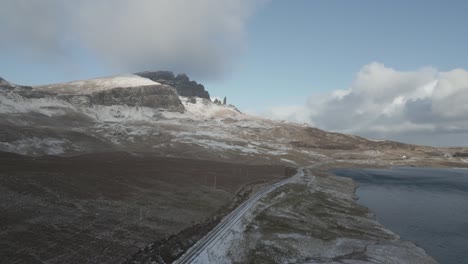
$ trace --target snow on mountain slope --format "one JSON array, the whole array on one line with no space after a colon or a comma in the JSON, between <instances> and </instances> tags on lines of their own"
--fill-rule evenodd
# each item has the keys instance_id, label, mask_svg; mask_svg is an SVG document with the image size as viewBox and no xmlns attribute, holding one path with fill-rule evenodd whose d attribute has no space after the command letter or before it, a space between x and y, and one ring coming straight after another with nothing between
<instances>
[{"instance_id":1,"label":"snow on mountain slope","mask_svg":"<svg viewBox=\"0 0 468 264\"><path fill-rule=\"evenodd\" d=\"M219 105L214 103L210 100L196 97L192 98L185 97L179 96L180 99L188 113L190 115L195 118L235 118L243 115L234 106L226 105Z\"/></svg>"},{"instance_id":2,"label":"snow on mountain slope","mask_svg":"<svg viewBox=\"0 0 468 264\"><path fill-rule=\"evenodd\" d=\"M265 163L304 164L313 161L351 156L356 159L375 158L376 152L369 152L369 147L384 154L386 149L391 150L395 156L400 157L409 153L407 147L389 142L375 142L352 136L327 132L301 125L275 121L242 113L231 105L218 104L203 98L178 96L174 89L166 85L159 87L156 82L134 75L124 75L112 77L30 88L16 87L0 90L0 150L30 155L55 154L69 155L97 151L122 151L153 152L166 156L221 160L236 160L240 162ZM162 107L169 101L185 110L176 112L170 107ZM151 104L143 104L151 99L157 103ZM165 89L171 89L168 94L161 93ZM59 94L48 94L40 91L54 92ZM120 89L112 89L118 86L128 86ZM430 149L434 154L438 151ZM339 157L333 156L339 153Z\"/></svg>"},{"instance_id":3,"label":"snow on mountain slope","mask_svg":"<svg viewBox=\"0 0 468 264\"><path fill-rule=\"evenodd\" d=\"M47 96L40 98L28 98L14 92L0 92L0 138L2 133L1 124L18 129L19 133L9 132L5 135L12 139L0 144L0 150L26 154L46 153L51 154L66 154L70 151L91 151L80 145L75 145L76 140L65 137L54 137L35 129L39 127L55 131L71 130L75 132L78 128L80 133L93 137L118 149L165 152L181 148L180 155L185 151L206 152L207 157L225 155L256 155L265 154L269 156L287 155L288 148L278 143L275 138L260 135L275 126L271 121L243 114L233 106L216 104L207 99L197 98L179 97L186 109L186 112L175 112L157 108L124 105L101 105L78 103L62 100L60 96ZM18 118L23 119L19 128ZM57 142L64 142L59 148Z\"/></svg>"},{"instance_id":4,"label":"snow on mountain slope","mask_svg":"<svg viewBox=\"0 0 468 264\"><path fill-rule=\"evenodd\" d=\"M19 154L28 155L26 154L31 154L31 149L41 149L42 153L46 153L52 155L59 155L65 152L63 145L70 144L69 140L63 140L52 138L41 138L33 137L31 138L22 139L11 142L5 143L0 141L0 150L8 152L13 152Z\"/></svg>"},{"instance_id":5,"label":"snow on mountain slope","mask_svg":"<svg viewBox=\"0 0 468 264\"><path fill-rule=\"evenodd\" d=\"M67 102L54 98L50 97L38 98L25 98L16 93L0 93L0 114L17 114L36 113L44 115L51 117L57 115L62 115L64 114L63 110L68 108L69 109L74 109L74 106Z\"/></svg>"},{"instance_id":6,"label":"snow on mountain slope","mask_svg":"<svg viewBox=\"0 0 468 264\"><path fill-rule=\"evenodd\" d=\"M146 78L131 74L125 75L119 75L115 76L98 78L86 80L74 81L65 83L61 83L39 86L34 87L35 90L65 94L88 94L94 92L107 90L115 88L124 87L133 87L153 85L160 85L160 83L151 80Z\"/></svg>"}]
</instances>

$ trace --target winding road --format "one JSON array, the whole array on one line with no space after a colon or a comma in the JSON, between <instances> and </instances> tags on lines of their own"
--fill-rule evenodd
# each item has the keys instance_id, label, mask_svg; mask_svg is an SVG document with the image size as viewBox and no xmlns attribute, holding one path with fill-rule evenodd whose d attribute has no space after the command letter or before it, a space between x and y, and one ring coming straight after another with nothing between
<instances>
[{"instance_id":1,"label":"winding road","mask_svg":"<svg viewBox=\"0 0 468 264\"><path fill-rule=\"evenodd\" d=\"M174 262L174 264L185 264L192 263L203 252L209 249L225 236L256 203L267 194L280 187L288 183L298 177L302 177L304 174L304 168L299 168L297 173L293 176L271 185L264 188L259 191L222 219L220 223L194 245L183 254L179 259Z\"/></svg>"}]
</instances>

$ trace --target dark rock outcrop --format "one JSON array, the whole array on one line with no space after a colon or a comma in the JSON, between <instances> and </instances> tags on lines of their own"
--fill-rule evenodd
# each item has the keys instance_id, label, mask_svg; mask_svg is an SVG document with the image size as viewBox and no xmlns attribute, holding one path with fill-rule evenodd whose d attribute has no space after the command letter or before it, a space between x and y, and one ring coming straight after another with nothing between
<instances>
[{"instance_id":1,"label":"dark rock outcrop","mask_svg":"<svg viewBox=\"0 0 468 264\"><path fill-rule=\"evenodd\" d=\"M124 88L117 88L109 90L93 93L90 96L93 104L106 105L117 105L124 104L130 106L141 106L157 108L161 108L173 111L184 112L185 109L178 97L173 88L166 85L155 85L153 86L148 86Z\"/></svg>"},{"instance_id":2,"label":"dark rock outcrop","mask_svg":"<svg viewBox=\"0 0 468 264\"><path fill-rule=\"evenodd\" d=\"M205 89L203 85L198 83L195 81L191 81L188 76L184 74L180 74L176 76L170 71L161 71L151 72L145 71L147 72L140 72L135 74L137 75L146 78L150 79L159 83L168 85L175 88L178 94L182 96L186 96L188 97L193 96L208 99L210 99L210 95Z\"/></svg>"}]
</instances>

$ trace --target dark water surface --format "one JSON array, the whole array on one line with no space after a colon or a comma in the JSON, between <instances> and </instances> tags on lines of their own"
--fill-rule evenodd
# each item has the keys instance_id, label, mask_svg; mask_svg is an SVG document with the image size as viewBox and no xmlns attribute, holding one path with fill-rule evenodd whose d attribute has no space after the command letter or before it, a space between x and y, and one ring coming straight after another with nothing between
<instances>
[{"instance_id":1,"label":"dark water surface","mask_svg":"<svg viewBox=\"0 0 468 264\"><path fill-rule=\"evenodd\" d=\"M403 167L388 169L338 169L333 171L337 176L351 177L360 184L356 192L359 199L359 203L371 209L376 215L379 222L402 237L402 239L411 241L423 248L430 255L443 264L455 264L468 263L468 169L411 168Z\"/></svg>"}]
</instances>

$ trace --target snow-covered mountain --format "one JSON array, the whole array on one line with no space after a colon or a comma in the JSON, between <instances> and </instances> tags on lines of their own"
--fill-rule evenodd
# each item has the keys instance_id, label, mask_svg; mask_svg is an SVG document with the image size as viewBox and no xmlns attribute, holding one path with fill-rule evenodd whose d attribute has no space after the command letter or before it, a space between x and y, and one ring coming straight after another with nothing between
<instances>
[{"instance_id":1,"label":"snow-covered mountain","mask_svg":"<svg viewBox=\"0 0 468 264\"><path fill-rule=\"evenodd\" d=\"M101 151L153 152L163 156L169 156L249 162L303 164L318 160L349 157L365 160L380 155L391 155L395 157L424 155L428 152L445 154L436 149L406 145L387 141L377 142L354 136L327 132L304 125L274 121L242 113L233 106L217 104L206 98L180 96L174 88L137 75L122 75L110 77L33 87L14 86L2 80L9 89L0 90L0 150L29 155L43 155L47 154L68 155Z\"/></svg>"},{"instance_id":2,"label":"snow-covered mountain","mask_svg":"<svg viewBox=\"0 0 468 264\"><path fill-rule=\"evenodd\" d=\"M129 74L124 75L120 75L109 77L97 78L86 80L73 81L71 82L46 85L39 86L35 86L34 89L40 91L64 94L88 94L96 92L108 90L120 87L120 88L137 87L155 85L160 85L160 83L150 80L150 79L141 77L137 75Z\"/></svg>"}]
</instances>

